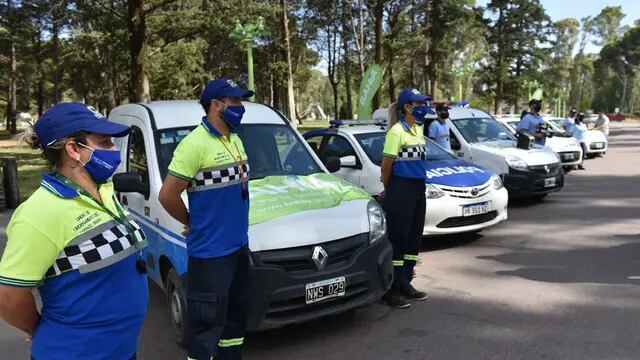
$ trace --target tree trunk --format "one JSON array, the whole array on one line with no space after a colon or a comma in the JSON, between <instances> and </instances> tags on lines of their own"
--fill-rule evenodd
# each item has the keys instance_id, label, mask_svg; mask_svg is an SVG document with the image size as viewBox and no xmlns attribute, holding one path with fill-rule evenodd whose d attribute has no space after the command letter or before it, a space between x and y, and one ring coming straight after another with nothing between
<instances>
[{"instance_id":1,"label":"tree trunk","mask_svg":"<svg viewBox=\"0 0 640 360\"><path fill-rule=\"evenodd\" d=\"M390 62L387 70L388 76L388 90L389 102L392 103L395 99L395 89L396 87L393 75L393 64L394 63Z\"/></svg>"},{"instance_id":2,"label":"tree trunk","mask_svg":"<svg viewBox=\"0 0 640 360\"><path fill-rule=\"evenodd\" d=\"M15 18L13 15L12 0L7 0L7 16L10 20L8 45L9 49L9 79L8 94L6 116L7 121L6 124L6 130L15 135L17 132L16 120L17 110L16 108L17 104L17 88L16 81L17 63L15 51L15 38L14 40L15 32Z\"/></svg>"},{"instance_id":3,"label":"tree trunk","mask_svg":"<svg viewBox=\"0 0 640 360\"><path fill-rule=\"evenodd\" d=\"M374 10L375 32L375 63L383 67L383 51L382 47L383 39L383 16L384 11L383 0L376 0ZM373 110L380 108L381 102L381 89L378 89L373 99Z\"/></svg>"},{"instance_id":4,"label":"tree trunk","mask_svg":"<svg viewBox=\"0 0 640 360\"><path fill-rule=\"evenodd\" d=\"M502 99L503 87L503 75L504 49L502 37L503 35L502 27L503 17L503 9L500 7L498 21L498 55L496 81L496 95L494 103L494 113L498 113L500 103Z\"/></svg>"},{"instance_id":5,"label":"tree trunk","mask_svg":"<svg viewBox=\"0 0 640 360\"><path fill-rule=\"evenodd\" d=\"M288 117L294 125L298 123L296 115L295 106L295 99L293 83L293 76L291 55L290 36L288 16L287 0L282 0L283 20L284 39L286 44L287 72L287 79Z\"/></svg>"},{"instance_id":6,"label":"tree trunk","mask_svg":"<svg viewBox=\"0 0 640 360\"><path fill-rule=\"evenodd\" d=\"M349 46L350 35L346 29L346 26L343 27L344 30L342 36L344 61L343 62L345 78L345 85L346 101L345 105L346 111L346 118L353 119L353 106L351 88L351 62L349 56L350 55ZM343 24L346 24L347 20L346 17L343 17ZM345 7L344 12L346 13L347 9ZM345 0L345 6L347 3Z\"/></svg>"},{"instance_id":7,"label":"tree trunk","mask_svg":"<svg viewBox=\"0 0 640 360\"><path fill-rule=\"evenodd\" d=\"M148 61L146 31L146 14L144 10L144 0L127 0L128 10L127 22L130 36L129 39L131 84L130 102L146 102L150 100L150 90L148 70Z\"/></svg>"},{"instance_id":8,"label":"tree trunk","mask_svg":"<svg viewBox=\"0 0 640 360\"><path fill-rule=\"evenodd\" d=\"M42 61L43 57L41 31L42 28L41 19L38 19L38 30L35 41L36 47L36 57L35 61L37 81L36 99L38 116L42 115L44 111L44 104L45 100L44 95L44 76L42 66Z\"/></svg>"}]
</instances>

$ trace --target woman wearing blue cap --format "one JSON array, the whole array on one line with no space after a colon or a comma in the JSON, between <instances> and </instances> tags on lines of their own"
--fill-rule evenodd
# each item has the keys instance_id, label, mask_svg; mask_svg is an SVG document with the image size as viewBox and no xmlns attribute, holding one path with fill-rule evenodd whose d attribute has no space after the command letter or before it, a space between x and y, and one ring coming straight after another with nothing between
<instances>
[{"instance_id":1,"label":"woman wearing blue cap","mask_svg":"<svg viewBox=\"0 0 640 360\"><path fill-rule=\"evenodd\" d=\"M142 250L146 243L144 233L136 222L127 218L127 213L114 194L113 184L109 180L120 163L120 153L110 138L127 136L129 127L111 123L93 108L81 103L62 103L45 112L33 128L32 144L43 151L43 155L54 169L53 173L44 175L39 189L15 211L7 229L8 241L0 265L0 315L10 324L24 331L32 341L32 360L126 360L135 359L137 340L144 320L148 295L146 271ZM37 287L42 301L42 310L38 313L31 290Z\"/></svg>"},{"instance_id":2,"label":"woman wearing blue cap","mask_svg":"<svg viewBox=\"0 0 640 360\"><path fill-rule=\"evenodd\" d=\"M390 107L389 114L390 123L386 136L381 167L382 181L385 189L382 195L387 218L389 238L393 246L394 281L390 291L384 296L389 306L397 308L409 308L410 304L407 299L419 301L427 299L427 294L414 288L411 283L421 241L425 218L426 205L425 190L426 164L426 147L422 126L429 108L425 105L429 98L421 94L418 90L409 88L402 91L398 97L397 102Z\"/></svg>"}]
</instances>

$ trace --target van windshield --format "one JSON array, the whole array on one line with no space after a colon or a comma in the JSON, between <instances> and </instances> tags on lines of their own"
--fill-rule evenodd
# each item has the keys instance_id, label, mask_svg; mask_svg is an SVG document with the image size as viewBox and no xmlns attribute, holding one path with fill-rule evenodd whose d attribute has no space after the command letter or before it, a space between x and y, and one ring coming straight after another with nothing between
<instances>
[{"instance_id":1,"label":"van windshield","mask_svg":"<svg viewBox=\"0 0 640 360\"><path fill-rule=\"evenodd\" d=\"M382 161L385 132L378 132L355 134L354 136L370 160L376 165L380 166ZM426 138L427 152L427 160L448 160L455 159L455 156L454 156L442 148L430 139Z\"/></svg>"},{"instance_id":2,"label":"van windshield","mask_svg":"<svg viewBox=\"0 0 640 360\"><path fill-rule=\"evenodd\" d=\"M506 127L493 118L470 118L468 119L459 119L453 120L453 123L460 132L467 142L472 143L487 142L509 140L515 141L516 139Z\"/></svg>"},{"instance_id":3,"label":"van windshield","mask_svg":"<svg viewBox=\"0 0 640 360\"><path fill-rule=\"evenodd\" d=\"M290 127L285 125L269 124L247 124L240 127L238 134L242 140L247 154L250 167L251 179L256 179L278 175L297 175L302 176L322 172L322 170L312 157L306 148ZM160 168L162 176L166 176L168 166L171 161L174 151L180 141L189 134L193 127L183 128L165 129L159 131L160 152L158 152Z\"/></svg>"}]
</instances>

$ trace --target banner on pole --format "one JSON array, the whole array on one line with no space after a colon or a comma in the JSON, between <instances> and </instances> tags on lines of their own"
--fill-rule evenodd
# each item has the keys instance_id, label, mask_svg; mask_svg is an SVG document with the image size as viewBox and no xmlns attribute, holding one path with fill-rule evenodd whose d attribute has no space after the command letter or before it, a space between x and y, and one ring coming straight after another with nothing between
<instances>
[{"instance_id":1,"label":"banner on pole","mask_svg":"<svg viewBox=\"0 0 640 360\"><path fill-rule=\"evenodd\" d=\"M357 119L369 119L372 114L371 103L375 94L382 84L383 76L383 69L377 64L370 64L365 73L360 87L358 96L357 115Z\"/></svg>"}]
</instances>

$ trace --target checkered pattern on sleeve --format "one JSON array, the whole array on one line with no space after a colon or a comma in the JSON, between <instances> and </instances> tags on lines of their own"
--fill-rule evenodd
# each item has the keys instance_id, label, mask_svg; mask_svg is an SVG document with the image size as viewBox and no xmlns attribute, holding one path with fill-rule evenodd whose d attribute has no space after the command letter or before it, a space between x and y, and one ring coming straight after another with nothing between
<instances>
[{"instance_id":1,"label":"checkered pattern on sleeve","mask_svg":"<svg viewBox=\"0 0 640 360\"><path fill-rule=\"evenodd\" d=\"M398 159L407 160L426 160L427 152L425 145L416 145L414 146L404 147L400 149L398 155Z\"/></svg>"},{"instance_id":2,"label":"checkered pattern on sleeve","mask_svg":"<svg viewBox=\"0 0 640 360\"><path fill-rule=\"evenodd\" d=\"M221 185L235 183L242 180L241 176L240 167L237 165L233 165L226 168L221 168L209 170L204 170L198 173L192 180L190 184L190 188L195 188L214 185ZM250 169L248 163L243 163L241 165L245 178L248 178Z\"/></svg>"},{"instance_id":3,"label":"checkered pattern on sleeve","mask_svg":"<svg viewBox=\"0 0 640 360\"><path fill-rule=\"evenodd\" d=\"M118 223L114 226L105 231L78 244L65 247L53 264L46 273L45 277L51 277L59 275L69 271L75 270L89 264L93 264L107 259L121 252L136 250L132 248L136 242L143 242L146 238L144 233L136 221L130 220L129 222L135 230L129 235L124 225Z\"/></svg>"}]
</instances>

